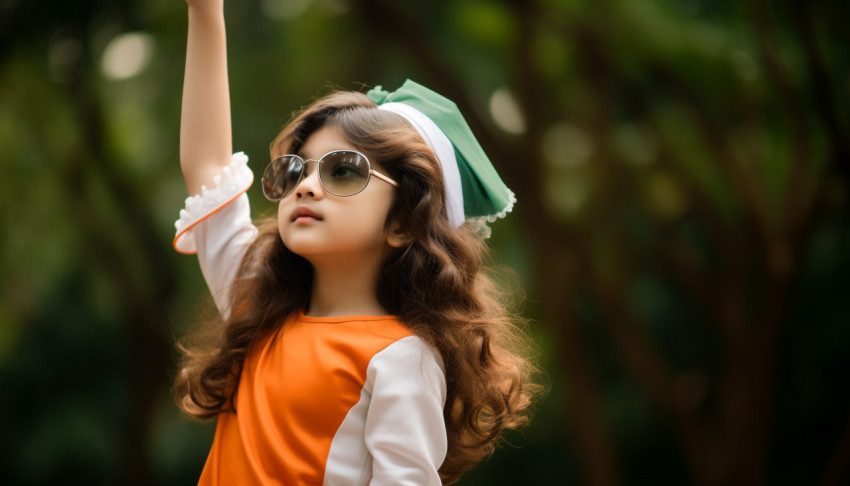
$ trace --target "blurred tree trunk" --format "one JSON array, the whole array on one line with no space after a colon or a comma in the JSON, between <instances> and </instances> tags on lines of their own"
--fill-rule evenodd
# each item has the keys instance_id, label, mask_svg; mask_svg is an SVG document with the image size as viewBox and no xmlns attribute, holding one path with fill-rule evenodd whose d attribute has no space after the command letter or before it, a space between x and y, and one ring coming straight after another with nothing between
<instances>
[{"instance_id":1,"label":"blurred tree trunk","mask_svg":"<svg viewBox=\"0 0 850 486\"><path fill-rule=\"evenodd\" d=\"M91 261L96 262L110 279L124 319L125 331L124 352L128 389L127 406L121 429L115 431L123 448L119 453L118 484L143 486L153 484L150 441L156 403L163 389L163 368L169 361L169 301L176 285L175 265L169 259L171 247L163 243L150 209L143 202L138 185L130 181L130 175L118 168L127 165L111 146L105 119L103 102L96 94L94 77L98 72L95 61L87 56L80 61L88 67L67 85L68 97L74 104L77 128L80 135L77 149L61 162L59 169L72 192L67 199L72 204L78 227L85 234ZM103 194L95 186L105 186L107 200L99 199L96 195Z\"/></svg>"},{"instance_id":2,"label":"blurred tree trunk","mask_svg":"<svg viewBox=\"0 0 850 486\"><path fill-rule=\"evenodd\" d=\"M100 473L112 483L126 485L147 485L155 483L152 470L150 441L156 403L162 397L164 372L170 360L170 323L168 312L176 281L170 246L162 241L160 229L142 192L154 189L140 187L126 160L114 146L100 86L100 46L95 39L110 21L120 28L137 25L136 2L53 2L9 2L0 11L1 56L4 62L17 62L16 56L28 56L46 71L57 67L50 63L60 62L63 75L53 79L57 91L64 91L68 106L60 106L50 115L64 121L63 113L71 113L69 133L73 140L73 150L45 162L66 191L62 196L69 208L49 208L53 215L70 214L85 243L84 262L93 262L92 274L105 274L119 310L122 341L116 342L123 360L113 364L117 370L102 370L104 377L114 373L126 373L115 392L114 403L128 403L122 411L120 427L110 423L112 436L108 439L121 450L113 451L119 465L103 464ZM35 125L32 130L34 140L21 140L25 144L53 147L55 134ZM60 61L51 59L57 38L66 42ZM97 402L98 411L107 421L112 411ZM46 89L39 78L33 82L33 90ZM46 460L45 471L58 466ZM103 380L101 376L86 379Z\"/></svg>"}]
</instances>

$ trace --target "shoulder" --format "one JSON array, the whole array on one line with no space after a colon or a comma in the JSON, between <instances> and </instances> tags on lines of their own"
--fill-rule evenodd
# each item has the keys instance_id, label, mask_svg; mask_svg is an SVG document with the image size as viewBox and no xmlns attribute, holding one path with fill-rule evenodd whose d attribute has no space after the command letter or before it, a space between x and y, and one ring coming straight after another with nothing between
<instances>
[{"instance_id":1,"label":"shoulder","mask_svg":"<svg viewBox=\"0 0 850 486\"><path fill-rule=\"evenodd\" d=\"M397 361L401 360L424 359L435 362L441 369L443 366L442 359L437 351L420 337L414 334L410 333L395 340L374 356L387 360L393 360Z\"/></svg>"},{"instance_id":2,"label":"shoulder","mask_svg":"<svg viewBox=\"0 0 850 486\"><path fill-rule=\"evenodd\" d=\"M368 390L375 386L382 387L388 386L401 392L415 396L424 393L445 400L446 391L445 374L443 362L438 352L417 335L409 335L391 343L372 357L367 369L367 380L365 385Z\"/></svg>"},{"instance_id":3,"label":"shoulder","mask_svg":"<svg viewBox=\"0 0 850 486\"><path fill-rule=\"evenodd\" d=\"M366 326L374 337L384 341L385 345L374 354L373 361L377 359L381 362L389 362L401 365L407 362L416 363L426 361L435 365L443 371L443 362L438 352L430 345L397 318L387 317L365 322Z\"/></svg>"}]
</instances>

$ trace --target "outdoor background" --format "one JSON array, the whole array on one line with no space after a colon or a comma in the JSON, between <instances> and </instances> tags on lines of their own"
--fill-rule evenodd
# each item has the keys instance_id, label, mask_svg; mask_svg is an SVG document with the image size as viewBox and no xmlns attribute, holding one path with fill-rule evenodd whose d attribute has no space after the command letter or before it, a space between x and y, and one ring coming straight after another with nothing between
<instances>
[{"instance_id":1,"label":"outdoor background","mask_svg":"<svg viewBox=\"0 0 850 486\"><path fill-rule=\"evenodd\" d=\"M247 151L257 172L268 162L268 144L292 112L333 88L364 90L379 83L391 91L409 77L455 100L519 201L511 216L492 225L496 260L516 271L549 389L530 427L460 481L460 485L837 485L850 483L850 136L850 10L846 1L692 0L439 0L230 0L227 9L235 150ZM1 0L0 5L0 333L0 482L7 485L77 484L186 485L197 481L214 429L182 419L168 391L175 366L174 340L192 323L206 292L195 259L172 251L173 223L186 195L178 165L178 133L187 11L182 0ZM250 191L256 215L274 210L254 186Z\"/></svg>"}]
</instances>

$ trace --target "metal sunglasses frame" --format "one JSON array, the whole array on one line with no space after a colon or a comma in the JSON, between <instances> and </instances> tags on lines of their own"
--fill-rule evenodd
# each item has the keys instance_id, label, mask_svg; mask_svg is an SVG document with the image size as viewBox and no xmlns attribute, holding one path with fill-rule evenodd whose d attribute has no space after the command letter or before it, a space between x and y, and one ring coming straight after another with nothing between
<instances>
[{"instance_id":1,"label":"metal sunglasses frame","mask_svg":"<svg viewBox=\"0 0 850 486\"><path fill-rule=\"evenodd\" d=\"M372 175L396 187L400 187L399 183L387 176L371 168L371 162L367 156L358 151L345 149L341 150L334 150L325 154L318 159L306 159L296 154L285 154L276 158L269 163L264 171L261 181L264 196L271 201L279 201L290 195L295 189L304 179L307 173L306 168L308 162L316 162L317 166L316 170L320 183L325 191L339 197L349 197L360 193L368 186ZM350 153L355 154L361 157L366 161L368 170L368 176L366 182L361 189L356 192L349 194L339 194L331 190L325 185L319 165L329 156L337 153ZM291 191L278 198L274 198L269 196L266 191L266 176L270 168L279 161L288 157L296 157L304 162L304 166L298 179L294 184Z\"/></svg>"}]
</instances>

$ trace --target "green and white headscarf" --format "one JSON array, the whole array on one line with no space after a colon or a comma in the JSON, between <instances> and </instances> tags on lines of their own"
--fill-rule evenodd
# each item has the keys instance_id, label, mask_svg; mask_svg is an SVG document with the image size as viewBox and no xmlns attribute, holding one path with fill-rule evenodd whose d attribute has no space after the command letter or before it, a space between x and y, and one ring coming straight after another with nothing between
<instances>
[{"instance_id":1,"label":"green and white headscarf","mask_svg":"<svg viewBox=\"0 0 850 486\"><path fill-rule=\"evenodd\" d=\"M516 200L515 195L502 181L454 102L431 90L411 80L407 80L399 89L391 93L378 86L368 92L368 97L382 109L399 114L413 126L435 154L441 166L446 190L446 202L449 221L454 226L460 226L466 219L483 218L490 222L503 217L511 211Z\"/></svg>"}]
</instances>

